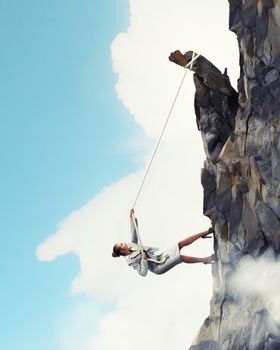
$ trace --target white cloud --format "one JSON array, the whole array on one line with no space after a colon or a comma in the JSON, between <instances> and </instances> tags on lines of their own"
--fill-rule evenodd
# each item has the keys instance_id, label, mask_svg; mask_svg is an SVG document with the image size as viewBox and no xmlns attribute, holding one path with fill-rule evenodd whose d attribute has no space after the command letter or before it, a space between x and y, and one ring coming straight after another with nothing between
<instances>
[{"instance_id":1,"label":"white cloud","mask_svg":"<svg viewBox=\"0 0 280 350\"><path fill-rule=\"evenodd\" d=\"M56 335L56 342L61 350L75 350L86 349L88 346L89 338L89 334L93 335L98 333L98 319L100 316L100 312L93 301L87 300L80 300L66 310L64 310L57 316L56 325L57 334Z\"/></svg>"},{"instance_id":2,"label":"white cloud","mask_svg":"<svg viewBox=\"0 0 280 350\"><path fill-rule=\"evenodd\" d=\"M265 252L267 253L260 258L255 260L249 256L244 257L241 261L238 269L232 277L230 281L229 288L234 295L238 295L241 299L241 302L247 302L248 298L254 299L256 297L262 300L262 307L265 306L277 323L280 324L280 294L279 296L280 284L279 276L280 270L280 262L275 260L273 250Z\"/></svg>"},{"instance_id":3,"label":"white cloud","mask_svg":"<svg viewBox=\"0 0 280 350\"><path fill-rule=\"evenodd\" d=\"M111 258L112 243L129 240L128 212L134 200L143 172L142 171L123 178L106 188L82 208L63 220L54 234L38 247L37 255L40 260L52 260L61 255L73 252L80 258L81 271L72 283L72 291L90 294L101 302L113 301L117 308L100 319L98 335L87 341L87 346L81 345L79 350L130 349L132 343L135 350L148 346L161 349L184 348L190 344L203 320L208 314L212 285L209 265L181 265L162 276L149 275L145 278L138 276L134 270L128 268L124 260ZM127 32L118 35L112 45L113 67L118 76L117 92L119 97L149 137L157 139L183 74L183 69L167 61L169 53L177 49L184 51L193 49L211 60L221 69L228 66L230 75L237 78L238 53L234 35L228 31L228 6L224 0L195 2L183 0L131 0L131 21ZM193 105L193 93L192 74L189 72L169 125L136 208L144 243L165 248L187 235L200 231L209 226L209 221L202 216L202 191L200 183L200 171L204 158L201 139L196 127ZM210 240L202 240L184 252L190 255L209 255L211 248Z\"/></svg>"}]
</instances>

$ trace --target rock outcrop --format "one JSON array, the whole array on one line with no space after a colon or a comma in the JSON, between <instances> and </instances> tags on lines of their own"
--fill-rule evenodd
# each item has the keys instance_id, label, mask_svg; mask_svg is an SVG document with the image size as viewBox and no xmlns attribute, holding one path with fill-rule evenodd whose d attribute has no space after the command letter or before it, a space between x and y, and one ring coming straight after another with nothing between
<instances>
[{"instance_id":1,"label":"rock outcrop","mask_svg":"<svg viewBox=\"0 0 280 350\"><path fill-rule=\"evenodd\" d=\"M232 276L244 261L257 261L261 256L268 255L274 261L279 261L280 245L280 58L280 0L229 0L230 10L229 29L236 33L240 52L240 77L238 81L238 93L232 88L226 71L222 73L204 57L200 56L193 65L195 88L195 110L198 128L202 135L206 157L201 179L204 190L204 214L210 218L215 229L215 245L216 261L213 265L213 292L209 317L205 320L190 350L265 350L280 349L280 325L267 307L260 296L246 297L233 292L230 282ZM170 60L182 66L189 62L192 56L192 50L182 55L178 50L170 55Z\"/></svg>"}]
</instances>

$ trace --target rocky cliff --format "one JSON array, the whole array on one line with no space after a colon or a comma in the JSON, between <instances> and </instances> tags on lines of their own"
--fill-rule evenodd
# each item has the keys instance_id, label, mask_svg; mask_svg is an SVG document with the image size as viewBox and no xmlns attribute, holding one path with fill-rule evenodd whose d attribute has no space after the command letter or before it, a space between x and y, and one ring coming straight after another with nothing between
<instances>
[{"instance_id":1,"label":"rocky cliff","mask_svg":"<svg viewBox=\"0 0 280 350\"><path fill-rule=\"evenodd\" d=\"M232 88L226 71L222 73L204 57L200 56L193 65L195 88L195 111L198 128L202 135L206 157L201 179L204 192L204 214L210 218L215 229L215 243L216 261L212 266L213 282L213 292L209 317L205 320L190 350L242 350L263 350L280 349L280 324L259 294L243 295L235 291L231 282L232 277L245 262L256 263L260 257L268 256L270 261L277 263L280 250L280 117L280 0L229 0L230 13L229 28L236 34L240 53L240 77L238 81L238 92ZM171 61L183 66L191 60L192 51L182 54L176 50L170 57Z\"/></svg>"}]
</instances>

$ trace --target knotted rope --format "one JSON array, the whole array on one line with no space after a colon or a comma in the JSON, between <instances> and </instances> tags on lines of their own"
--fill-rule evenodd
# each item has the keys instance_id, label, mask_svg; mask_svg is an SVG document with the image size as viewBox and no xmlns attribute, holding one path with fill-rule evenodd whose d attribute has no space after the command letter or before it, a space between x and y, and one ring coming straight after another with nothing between
<instances>
[{"instance_id":1,"label":"knotted rope","mask_svg":"<svg viewBox=\"0 0 280 350\"><path fill-rule=\"evenodd\" d=\"M138 244L140 247L141 253L145 253L141 239L138 228L134 214L132 214L132 219L137 236L138 240ZM150 259L152 258L147 258L147 261L156 263L157 264L161 264L165 263L169 256L170 255L166 254L165 255L164 254L160 260Z\"/></svg>"}]
</instances>

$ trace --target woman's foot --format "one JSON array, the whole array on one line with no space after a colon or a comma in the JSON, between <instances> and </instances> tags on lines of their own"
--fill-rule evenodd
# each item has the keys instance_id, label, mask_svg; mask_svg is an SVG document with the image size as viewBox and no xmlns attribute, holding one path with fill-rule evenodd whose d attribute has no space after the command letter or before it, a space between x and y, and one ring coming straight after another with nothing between
<instances>
[{"instance_id":1,"label":"woman's foot","mask_svg":"<svg viewBox=\"0 0 280 350\"><path fill-rule=\"evenodd\" d=\"M214 263L215 259L215 254L213 254L210 256L205 258L205 261L203 263L207 265L207 264L211 264Z\"/></svg>"},{"instance_id":2,"label":"woman's foot","mask_svg":"<svg viewBox=\"0 0 280 350\"><path fill-rule=\"evenodd\" d=\"M211 227L207 230L209 231L205 231L205 234L200 237L204 239L205 238L212 238L211 234L215 232L213 228Z\"/></svg>"}]
</instances>

